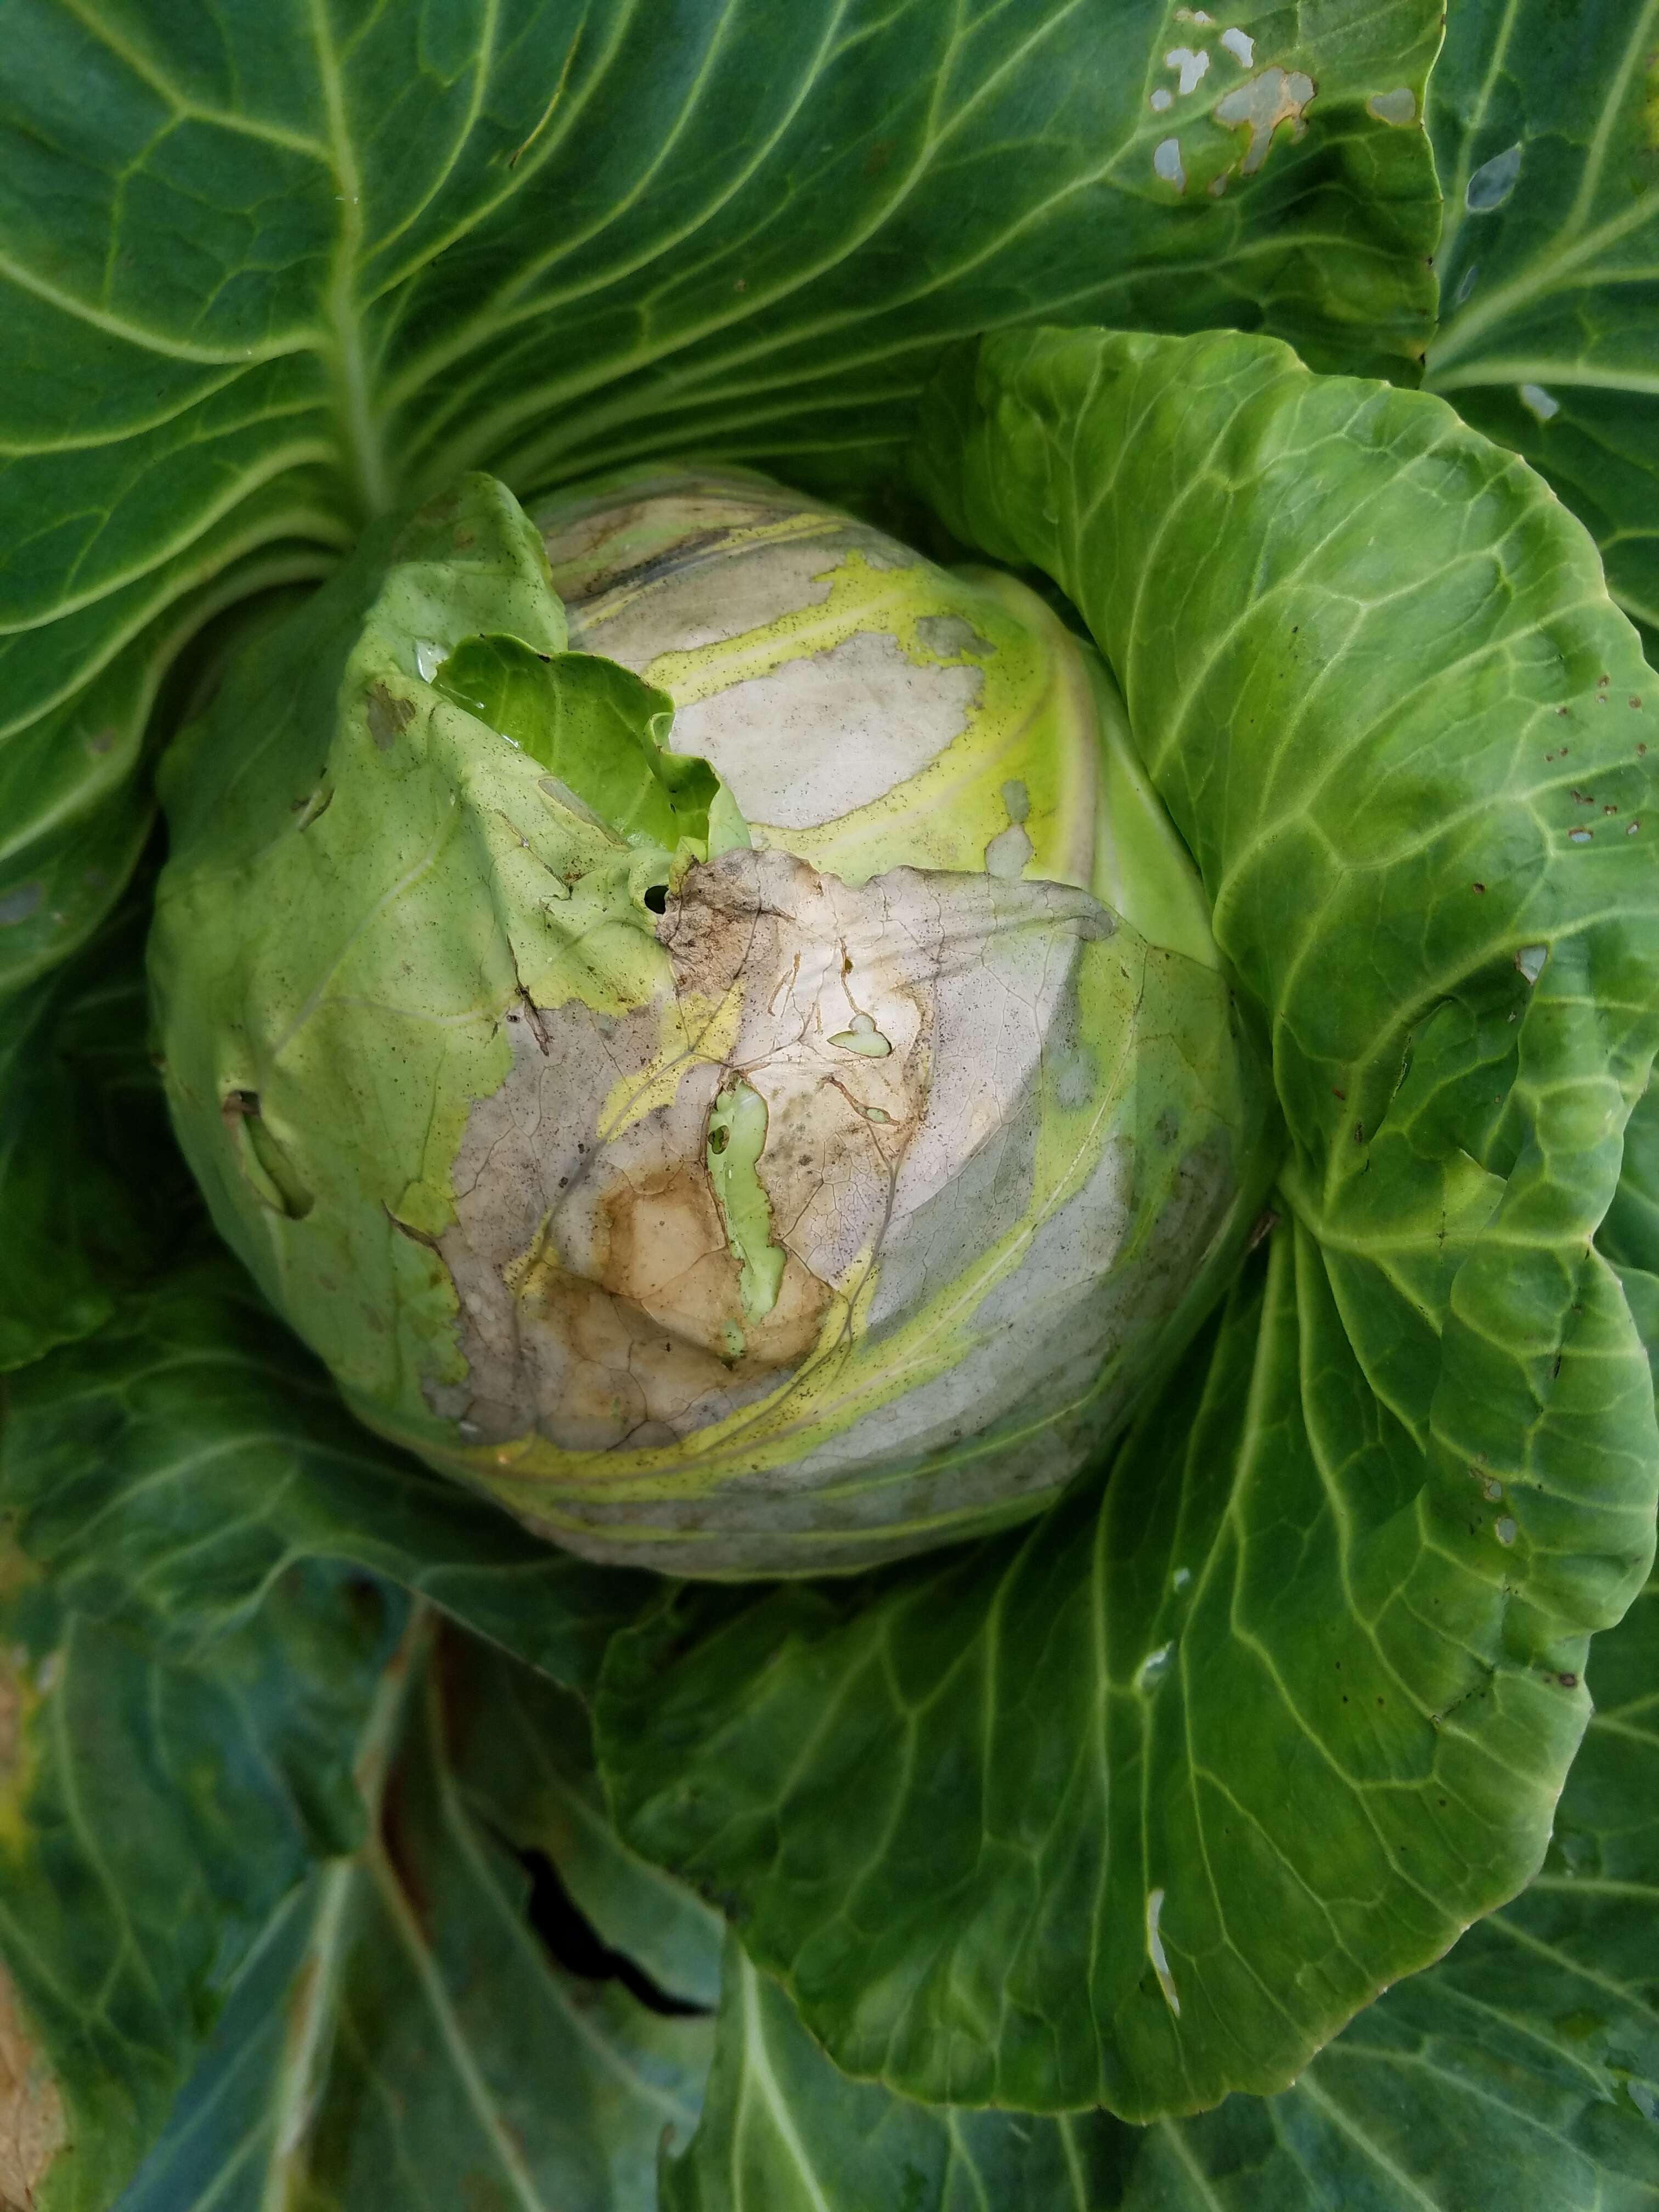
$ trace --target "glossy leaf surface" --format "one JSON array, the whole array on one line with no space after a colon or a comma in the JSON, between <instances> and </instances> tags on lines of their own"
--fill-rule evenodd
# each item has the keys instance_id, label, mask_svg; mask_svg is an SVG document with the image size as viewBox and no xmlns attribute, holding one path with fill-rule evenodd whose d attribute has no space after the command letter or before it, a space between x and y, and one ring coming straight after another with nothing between
<instances>
[{"instance_id":1,"label":"glossy leaf surface","mask_svg":"<svg viewBox=\"0 0 1659 2212\"><path fill-rule=\"evenodd\" d=\"M877 2204L916 2212L977 2212L985 2203L1060 2212L1644 2212L1659 2200L1659 2044L1654 2031L1659 1859L1653 1813L1659 1765L1652 1684L1659 1648L1659 1594L1650 1586L1622 1624L1595 1642L1590 1680L1598 1707L1558 1811L1555 1840L1542 1871L1521 1898L1468 1933L1444 1962L1393 1989L1313 2060L1294 2087L1268 2100L1232 2097L1213 2113L1138 2130L1098 2114L1038 2116L926 2109L837 2074L801 2027L786 1997L733 1947L705 2117L692 2145L664 2172L662 2212L859 2212Z\"/></svg>"}]
</instances>

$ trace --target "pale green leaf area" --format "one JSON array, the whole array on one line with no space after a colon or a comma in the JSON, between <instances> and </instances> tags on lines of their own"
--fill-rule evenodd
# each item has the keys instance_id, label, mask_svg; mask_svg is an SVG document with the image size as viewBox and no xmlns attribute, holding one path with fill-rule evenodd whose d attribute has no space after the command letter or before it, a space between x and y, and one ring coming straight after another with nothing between
<instances>
[{"instance_id":1,"label":"pale green leaf area","mask_svg":"<svg viewBox=\"0 0 1659 2212\"><path fill-rule=\"evenodd\" d=\"M1659 1593L1651 1584L1622 1624L1595 1642L1590 1676L1597 1709L1562 1799L1545 1869L1519 1899L1468 1932L1443 1963L1391 1990L1310 2063L1293 2088L1269 2099L1231 2098L1212 2113L1137 2130L1094 2113L1056 2117L926 2108L836 2073L781 1994L732 1942L705 2117L688 2150L664 2168L662 2212L1647 2212L1659 2199L1659 1735L1653 1727Z\"/></svg>"},{"instance_id":2,"label":"pale green leaf area","mask_svg":"<svg viewBox=\"0 0 1659 2212\"><path fill-rule=\"evenodd\" d=\"M672 722L674 704L668 696L603 656L578 653L538 655L515 638L490 636L464 639L437 668L434 685L552 771L580 805L629 844L653 844L672 854L683 838L708 848L710 812L722 792L718 777L703 760L671 751L663 744Z\"/></svg>"},{"instance_id":3,"label":"pale green leaf area","mask_svg":"<svg viewBox=\"0 0 1659 2212\"><path fill-rule=\"evenodd\" d=\"M236 1267L222 1255L179 1269L157 1290L126 1299L102 1333L42 1360L10 1379L0 1437L0 1498L27 1550L77 1611L114 1620L167 1655L198 1653L254 1615L264 1593L295 1561L331 1560L398 1581L553 1678L582 1689L592 1680L609 1638L658 1588L647 1576L594 1569L528 1536L501 1511L373 1437L346 1413L325 1372L276 1322Z\"/></svg>"},{"instance_id":4,"label":"pale green leaf area","mask_svg":"<svg viewBox=\"0 0 1659 2212\"><path fill-rule=\"evenodd\" d=\"M693 0L669 37L635 0L455 0L334 12L309 0L236 0L210 9L167 0L18 0L5 11L7 70L0 102L0 291L8 336L0 428L0 982L10 987L61 958L111 904L141 845L149 811L140 763L148 707L172 659L221 605L330 571L368 518L485 465L524 495L628 459L696 450L769 459L798 481L890 488L919 392L945 341L1033 315L1279 330L1320 364L1413 373L1429 333L1437 197L1425 137L1367 105L1408 91L1418 116L1439 27L1433 0L1240 5L1227 18L1253 40L1250 70L1227 52L1188 94L1164 58L1185 33L1162 0L1099 11L1068 0L981 9L928 0ZM1316 94L1267 132L1261 86L1302 76Z\"/></svg>"},{"instance_id":5,"label":"pale green leaf area","mask_svg":"<svg viewBox=\"0 0 1659 2212\"><path fill-rule=\"evenodd\" d=\"M278 1308L295 1316L347 1387L398 1408L415 1431L438 1429L424 1387L465 1372L453 1330L458 1291L435 1246L453 1208L452 1170L472 1103L498 1090L513 1063L512 1027L574 1000L605 1016L647 1000L666 963L644 893L668 879L672 850L626 839L535 756L435 686L488 608L536 670L563 653L567 629L538 535L499 481L473 475L416 509L376 524L329 586L236 661L204 714L168 750L161 779L171 840L149 950L156 1031L175 1128L216 1224ZM652 790L666 827L706 769L655 750L605 790L605 717L585 736L588 772L562 764L624 816ZM487 688L501 720L519 711Z\"/></svg>"},{"instance_id":6,"label":"pale green leaf area","mask_svg":"<svg viewBox=\"0 0 1659 2212\"><path fill-rule=\"evenodd\" d=\"M1285 2085L1350 2015L1520 1888L1538 1863L1584 1720L1587 1632L1616 1623L1649 1571L1659 1456L1651 1378L1637 1316L1594 1237L1620 1183L1624 1127L1651 1066L1659 878L1631 822L1649 823L1656 708L1601 707L1642 665L1635 634L1607 599L1591 542L1534 476L1427 397L1308 374L1284 347L1251 337L1173 340L1061 332L988 340L938 394L922 472L957 533L1049 570L1079 608L1115 672L1143 758L1204 873L1218 944L1261 1011L1293 1145L1266 1255L1235 1293L1206 1364L1131 1437L1102 1499L1085 1488L1030 1535L861 1589L669 1599L611 1647L599 1704L602 1756L624 1833L720 1903L843 2066L925 2099L1158 2117Z\"/></svg>"},{"instance_id":7,"label":"pale green leaf area","mask_svg":"<svg viewBox=\"0 0 1659 2212\"><path fill-rule=\"evenodd\" d=\"M1659 301L1659 9L1651 0L1585 0L1565 9L1541 0L1474 0L1449 11L1446 45L1431 77L1429 118L1446 203L1437 264L1443 319L1430 349L1426 381L1478 427L1523 453L1595 534L1614 599L1641 628L1651 658L1659 640L1659 356L1653 339Z\"/></svg>"},{"instance_id":8,"label":"pale green leaf area","mask_svg":"<svg viewBox=\"0 0 1659 2212\"><path fill-rule=\"evenodd\" d=\"M398 1638L404 1603L367 1581L313 1566L283 1576L257 1616L187 1663L160 1664L129 1637L67 1609L9 1552L7 1563L4 1789L0 1795L0 1937L27 2032L9 2057L31 2058L49 2082L62 2149L36 2202L51 2212L102 2212L160 2128L238 1972L277 1906L317 1856L355 1849L364 1825L352 1764L374 1729L377 1686ZM41 2182L15 2103L7 2154L34 2170L6 2173L10 2189Z\"/></svg>"},{"instance_id":9,"label":"pale green leaf area","mask_svg":"<svg viewBox=\"0 0 1659 2212\"><path fill-rule=\"evenodd\" d=\"M371 1825L355 1853L327 1858L270 1922L161 2139L119 2202L121 2212L264 2212L274 2206L395 2212L649 2212L659 2147L684 2143L696 2124L714 2026L699 2008L638 1993L604 1959L598 1976L566 1968L538 1928L535 1884L567 1879L608 1938L659 1960L702 1992L718 1973L717 1928L693 1901L623 1853L593 1820L580 1706L452 1634L422 1606L380 1686L376 1739L357 1762Z\"/></svg>"}]
</instances>

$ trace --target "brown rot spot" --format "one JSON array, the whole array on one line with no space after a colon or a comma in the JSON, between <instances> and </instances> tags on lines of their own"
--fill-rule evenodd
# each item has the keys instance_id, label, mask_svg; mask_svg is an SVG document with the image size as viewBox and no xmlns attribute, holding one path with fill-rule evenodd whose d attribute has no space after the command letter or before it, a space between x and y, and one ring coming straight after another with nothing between
<instances>
[{"instance_id":1,"label":"brown rot spot","mask_svg":"<svg viewBox=\"0 0 1659 2212\"><path fill-rule=\"evenodd\" d=\"M1482 882L1476 881L1473 885L1474 891L1477 894L1484 894L1487 886Z\"/></svg>"},{"instance_id":2,"label":"brown rot spot","mask_svg":"<svg viewBox=\"0 0 1659 2212\"><path fill-rule=\"evenodd\" d=\"M796 1363L812 1347L830 1291L792 1255L787 1258L776 1305L758 1320L745 1313L741 1295L742 1263L732 1252L706 1168L692 1160L635 1182L619 1178L600 1202L597 1241L599 1289L655 1320L650 1333L653 1351L664 1329L672 1334L681 1354L696 1351L728 1364L738 1351L744 1373L773 1371Z\"/></svg>"},{"instance_id":3,"label":"brown rot spot","mask_svg":"<svg viewBox=\"0 0 1659 2212\"><path fill-rule=\"evenodd\" d=\"M1346 1101L1347 1094L1344 1089L1335 1086L1332 1086L1333 1096L1340 1101Z\"/></svg>"},{"instance_id":4,"label":"brown rot spot","mask_svg":"<svg viewBox=\"0 0 1659 2212\"><path fill-rule=\"evenodd\" d=\"M1577 1687L1579 1679L1577 1674L1572 1672L1561 1672L1558 1677L1559 1683L1563 1687L1571 1689Z\"/></svg>"},{"instance_id":5,"label":"brown rot spot","mask_svg":"<svg viewBox=\"0 0 1659 2212\"><path fill-rule=\"evenodd\" d=\"M415 713L414 702L392 694L381 682L371 686L367 698L366 718L371 737L378 750L383 752L389 750L398 734L407 727Z\"/></svg>"}]
</instances>

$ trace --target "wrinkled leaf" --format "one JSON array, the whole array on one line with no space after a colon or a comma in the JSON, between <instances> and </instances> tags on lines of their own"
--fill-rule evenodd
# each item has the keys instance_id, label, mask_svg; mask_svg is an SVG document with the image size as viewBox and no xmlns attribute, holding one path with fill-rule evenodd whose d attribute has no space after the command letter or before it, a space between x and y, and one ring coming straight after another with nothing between
<instances>
[{"instance_id":1,"label":"wrinkled leaf","mask_svg":"<svg viewBox=\"0 0 1659 2212\"><path fill-rule=\"evenodd\" d=\"M1468 1933L1444 1962L1391 1990L1310 2063L1295 2087L1267 2100L1234 2096L1212 2114L1137 2130L1099 2114L1042 2116L927 2109L838 2074L800 2025L787 1997L732 1945L704 2119L688 2149L664 2168L662 2212L862 2212L873 2205L919 2212L977 2212L986 2204L1062 2212L1646 2212L1659 2198L1659 2050L1652 2005L1659 1975L1658 1748L1652 1686L1659 1652L1659 1590L1651 1585L1622 1624L1595 1642L1590 1672L1598 1708L1559 1808L1555 1839L1542 1872L1521 1898Z\"/></svg>"},{"instance_id":2,"label":"wrinkled leaf","mask_svg":"<svg viewBox=\"0 0 1659 2212\"><path fill-rule=\"evenodd\" d=\"M429 1614L394 1680L398 1721L366 1785L377 1817L356 1854L325 1864L276 1917L243 1973L203 2064L144 2168L120 2200L121 2212L263 2212L274 2203L359 2212L455 2212L455 2207L514 2207L514 2212L649 2212L659 2144L684 2142L695 2123L712 2042L711 2021L643 2003L618 1978L586 1978L566 1969L538 1934L530 1871L507 1840L534 1834L550 1853L564 1843L557 1825L538 1826L547 1768L540 1758L516 1775L503 1758L487 1777L455 1762L457 1741L489 1732L489 1702L513 1670L487 1660L482 1678L456 1640L433 1638ZM613 1851L609 1895L617 1926L641 1921L660 1923L666 1884Z\"/></svg>"},{"instance_id":3,"label":"wrinkled leaf","mask_svg":"<svg viewBox=\"0 0 1659 2212\"><path fill-rule=\"evenodd\" d=\"M64 1601L94 1616L118 1618L161 1648L192 1651L253 1613L270 1581L295 1558L333 1558L398 1580L554 1677L580 1687L592 1677L609 1636L656 1588L650 1577L592 1568L527 1536L501 1512L374 1438L346 1414L326 1374L272 1316L231 1261L210 1258L128 1301L104 1332L40 1362L12 1380L0 1441L0 1493L31 1556L50 1570Z\"/></svg>"}]
</instances>

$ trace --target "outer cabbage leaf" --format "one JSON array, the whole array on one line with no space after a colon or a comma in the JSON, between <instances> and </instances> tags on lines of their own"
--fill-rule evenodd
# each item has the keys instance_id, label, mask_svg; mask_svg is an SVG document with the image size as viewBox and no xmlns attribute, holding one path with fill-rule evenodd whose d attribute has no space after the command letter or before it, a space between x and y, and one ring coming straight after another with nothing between
<instances>
[{"instance_id":1,"label":"outer cabbage leaf","mask_svg":"<svg viewBox=\"0 0 1659 2212\"><path fill-rule=\"evenodd\" d=\"M278 1322L234 1264L222 1255L185 1267L153 1290L128 1297L103 1332L40 1361L10 1381L0 1437L0 1495L24 1546L71 1606L96 1619L118 1620L157 1650L188 1656L254 1615L269 1585L296 1559L330 1559L399 1582L550 1676L580 1689L592 1680L609 1637L657 1590L654 1577L590 1566L531 1538L502 1512L368 1434L346 1413L327 1375Z\"/></svg>"},{"instance_id":2,"label":"outer cabbage leaf","mask_svg":"<svg viewBox=\"0 0 1659 2212\"><path fill-rule=\"evenodd\" d=\"M574 1972L541 1937L535 1877L556 1883L568 1839L544 1799L551 1765L579 1795L592 1788L577 1740L561 1763L539 1728L534 1757L515 1766L508 1747L524 1742L518 1699L544 1695L517 1669L452 1635L422 1607L386 1692L389 1719L375 1759L359 1764L373 1824L355 1853L330 1860L275 1916L235 1987L213 2041L149 2160L119 2201L120 2212L261 2212L274 2204L410 2212L501 2205L520 2212L644 2212L660 2145L684 2142L694 2126L713 2039L712 2021L609 1971ZM713 1968L707 1914L612 1844L604 1895L613 1941L643 1936L692 1979Z\"/></svg>"},{"instance_id":3,"label":"outer cabbage leaf","mask_svg":"<svg viewBox=\"0 0 1659 2212\"><path fill-rule=\"evenodd\" d=\"M10 1547L6 1554L3 1784L0 1802L0 1938L7 2119L0 2178L4 2200L53 2212L102 2212L159 2130L211 2031L229 1984L276 1909L316 1856L356 1849L364 1826L352 1765L375 1741L378 1692L406 1612L398 1595L319 1567L298 1568L276 1583L258 1615L187 1663L159 1664L127 1635L66 1610Z\"/></svg>"},{"instance_id":4,"label":"outer cabbage leaf","mask_svg":"<svg viewBox=\"0 0 1659 2212\"><path fill-rule=\"evenodd\" d=\"M872 2204L917 2212L969 2212L988 2203L1066 2212L1645 2212L1659 2197L1659 2044L1653 2014L1659 1895L1659 1739L1653 1729L1659 1595L1652 1584L1622 1623L1596 1641L1591 1667L1597 1708L1565 1790L1546 1867L1521 1898L1468 1932L1444 1962L1389 1992L1310 2063L1295 2087L1272 2099L1231 2098L1214 2113L1139 2130L1097 2113L1036 2116L923 2107L838 2074L799 2021L787 1997L733 1943L704 2118L687 2150L665 2166L664 2212L861 2212Z\"/></svg>"},{"instance_id":5,"label":"outer cabbage leaf","mask_svg":"<svg viewBox=\"0 0 1659 2212\"><path fill-rule=\"evenodd\" d=\"M1520 1887L1536 1866L1583 1722L1586 1633L1619 1620L1651 1561L1658 1443L1647 1356L1618 1275L1592 1242L1620 1179L1624 1127L1655 1052L1654 707L1634 706L1638 640L1606 598L1593 545L1534 477L1428 398L1310 374L1271 341L1054 333L988 341L939 398L926 466L951 527L1000 556L1044 564L1079 606L1116 673L1145 760L1204 872L1221 946L1262 1012L1293 1146L1264 1276L1237 1291L1208 1363L1125 1448L1103 1498L1066 1502L1031 1535L851 1591L670 1599L613 1646L600 1692L601 1747L625 1833L720 1901L845 2068L933 2100L1167 2114L1287 2082L1348 2016Z\"/></svg>"},{"instance_id":6,"label":"outer cabbage leaf","mask_svg":"<svg viewBox=\"0 0 1659 2212\"><path fill-rule=\"evenodd\" d=\"M858 0L686 0L666 34L656 11L621 0L449 0L362 17L283 0L235 0L211 10L152 0L92 11L65 0L21 0L7 15L9 67L0 105L0 276L10 343L0 405L0 987L40 971L82 939L112 901L142 842L149 807L138 768L145 714L169 659L216 607L270 584L325 574L367 517L480 465L526 493L622 459L690 448L786 458L793 477L887 482L942 342L1044 312L1282 329L1323 363L1413 369L1428 331L1436 191L1419 116L1439 20L1431 0L1326 0L1315 10L1249 0L1220 17L1200 78L1192 26L1162 0L1100 14L1066 0L992 9Z\"/></svg>"},{"instance_id":7,"label":"outer cabbage leaf","mask_svg":"<svg viewBox=\"0 0 1659 2212\"><path fill-rule=\"evenodd\" d=\"M1429 353L1428 382L1480 429L1522 452L1596 535L1614 599L1641 628L1651 659L1659 639L1659 390L1650 332L1659 305L1659 127L1656 101L1659 9L1650 0L1588 0L1564 11L1539 0L1464 0L1449 11L1446 45L1431 78L1430 122L1445 195L1445 219L1437 257L1443 317Z\"/></svg>"}]
</instances>

